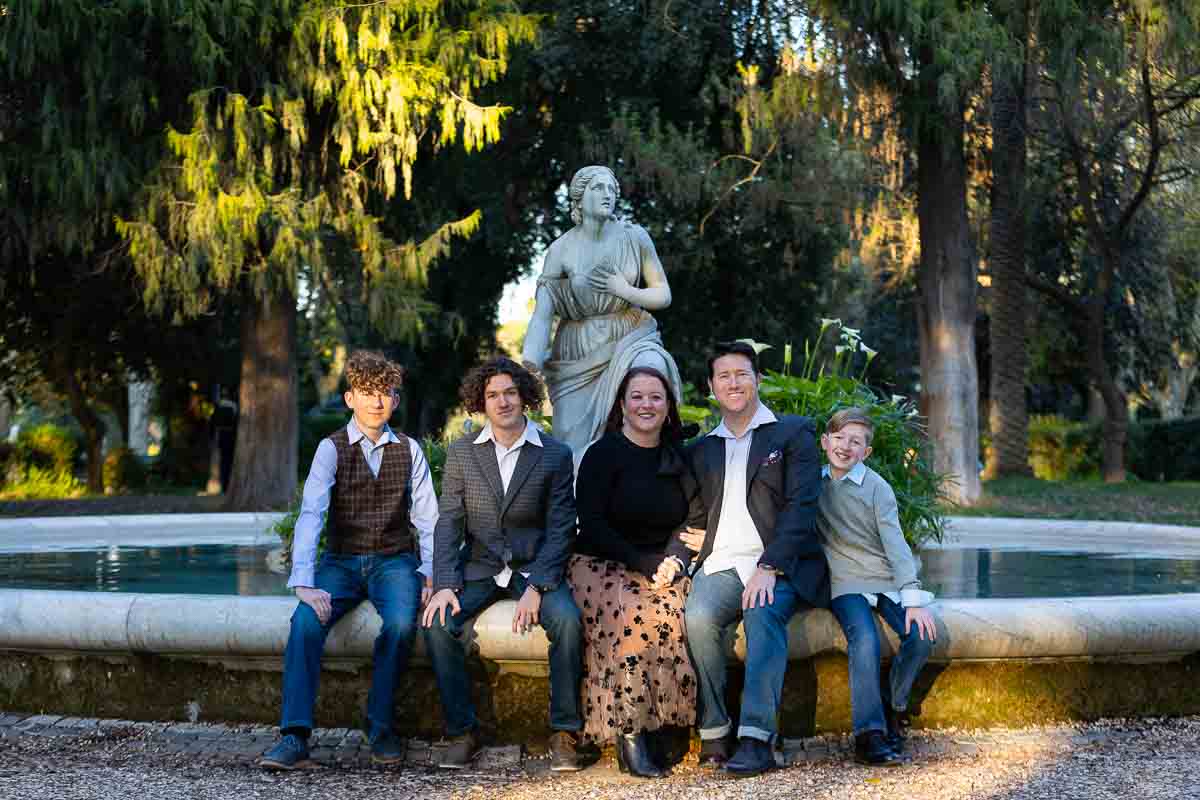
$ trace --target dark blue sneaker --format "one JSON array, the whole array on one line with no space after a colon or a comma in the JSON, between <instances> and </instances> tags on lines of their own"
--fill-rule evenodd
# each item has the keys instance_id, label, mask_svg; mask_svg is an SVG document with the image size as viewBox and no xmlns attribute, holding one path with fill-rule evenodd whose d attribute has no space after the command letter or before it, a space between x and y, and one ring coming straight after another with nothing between
<instances>
[{"instance_id":1,"label":"dark blue sneaker","mask_svg":"<svg viewBox=\"0 0 1200 800\"><path fill-rule=\"evenodd\" d=\"M773 748L771 744L751 737L741 737L736 753L725 763L725 769L728 774L738 777L749 777L762 774L776 767Z\"/></svg>"},{"instance_id":2,"label":"dark blue sneaker","mask_svg":"<svg viewBox=\"0 0 1200 800\"><path fill-rule=\"evenodd\" d=\"M295 735L290 734L285 736L272 748L263 755L259 762L260 766L266 769L279 770L289 770L312 767L314 763L310 760L307 743Z\"/></svg>"},{"instance_id":3,"label":"dark blue sneaker","mask_svg":"<svg viewBox=\"0 0 1200 800\"><path fill-rule=\"evenodd\" d=\"M391 764L400 762L403 758L404 747L402 741L391 732L387 732L380 735L371 742L371 761L380 764Z\"/></svg>"}]
</instances>

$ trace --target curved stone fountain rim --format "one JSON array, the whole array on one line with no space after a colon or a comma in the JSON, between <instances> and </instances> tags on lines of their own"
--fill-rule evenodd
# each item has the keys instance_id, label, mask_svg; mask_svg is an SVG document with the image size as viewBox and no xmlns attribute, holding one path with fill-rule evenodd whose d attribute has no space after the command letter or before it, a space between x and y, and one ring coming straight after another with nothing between
<instances>
[{"instance_id":1,"label":"curved stone fountain rim","mask_svg":"<svg viewBox=\"0 0 1200 800\"><path fill-rule=\"evenodd\" d=\"M140 653L206 658L279 658L285 648L294 598L116 593L0 589L0 650L111 653ZM949 599L938 602L939 636L935 660L1072 658L1171 659L1200 651L1200 593L1106 597L992 599ZM1045 546L1095 552L1130 552L1133 540L1139 553L1200 555L1200 529L1146 524L960 517L951 519L943 548ZM280 514L202 514L104 517L20 518L0 520L0 547L29 533L53 548L102 540L110 544L138 544L151 537L161 544L249 535L264 544L274 539L266 530ZM477 618L473 633L483 656L501 662L545 662L548 644L540 630L522 637L511 633L512 603L502 601ZM845 640L831 614L820 610L798 614L791 624L789 655L793 660L845 649ZM369 659L380 622L371 605L365 603L336 626L327 643L327 653L334 658ZM896 638L887 630L888 643L894 648ZM423 637L416 637L419 657ZM742 653L740 636L734 652Z\"/></svg>"}]
</instances>

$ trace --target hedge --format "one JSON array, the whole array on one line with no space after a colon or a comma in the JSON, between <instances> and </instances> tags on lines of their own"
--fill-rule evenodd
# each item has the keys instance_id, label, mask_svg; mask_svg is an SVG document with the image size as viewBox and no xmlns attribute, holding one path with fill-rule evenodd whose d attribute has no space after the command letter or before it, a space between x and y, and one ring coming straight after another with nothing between
<instances>
[{"instance_id":1,"label":"hedge","mask_svg":"<svg viewBox=\"0 0 1200 800\"><path fill-rule=\"evenodd\" d=\"M1161 481L1200 480L1200 417L1130 423L1126 446L1126 470L1140 480ZM1075 422L1054 416L1031 417L1029 429L1030 462L1036 477L1046 480L1085 479L1099 477L1102 458L1102 424L1098 422Z\"/></svg>"}]
</instances>

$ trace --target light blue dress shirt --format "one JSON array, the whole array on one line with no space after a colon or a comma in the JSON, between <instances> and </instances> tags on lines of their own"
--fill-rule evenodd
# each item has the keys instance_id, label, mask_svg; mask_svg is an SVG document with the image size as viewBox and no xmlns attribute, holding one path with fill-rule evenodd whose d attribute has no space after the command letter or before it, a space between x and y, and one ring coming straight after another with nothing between
<instances>
[{"instance_id":1,"label":"light blue dress shirt","mask_svg":"<svg viewBox=\"0 0 1200 800\"><path fill-rule=\"evenodd\" d=\"M301 510L295 526L292 553L293 566L287 587L314 587L317 546L329 507L331 490L336 481L337 450L327 437L320 442L304 486ZM378 477L386 444L408 442L412 463L411 482L410 521L418 533L421 564L418 571L427 577L431 576L434 530L438 517L438 507L429 465L418 443L409 436L398 437L386 424L378 442L372 442L358 427L352 417L346 428L350 443L359 445L373 474Z\"/></svg>"}]
</instances>

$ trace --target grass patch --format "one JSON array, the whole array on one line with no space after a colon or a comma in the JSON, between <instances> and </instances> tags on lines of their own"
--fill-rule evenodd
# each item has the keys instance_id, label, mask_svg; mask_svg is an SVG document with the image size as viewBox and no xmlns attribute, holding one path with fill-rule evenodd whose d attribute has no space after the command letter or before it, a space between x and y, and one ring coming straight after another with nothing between
<instances>
[{"instance_id":1,"label":"grass patch","mask_svg":"<svg viewBox=\"0 0 1200 800\"><path fill-rule=\"evenodd\" d=\"M1034 517L1052 519L1086 519L1200 526L1200 482L1142 482L1133 480L1120 484L1109 484L1096 480L1045 481L1034 478L1005 478L984 482L984 498L978 505L968 508L946 507L946 513L959 516L996 517Z\"/></svg>"}]
</instances>

